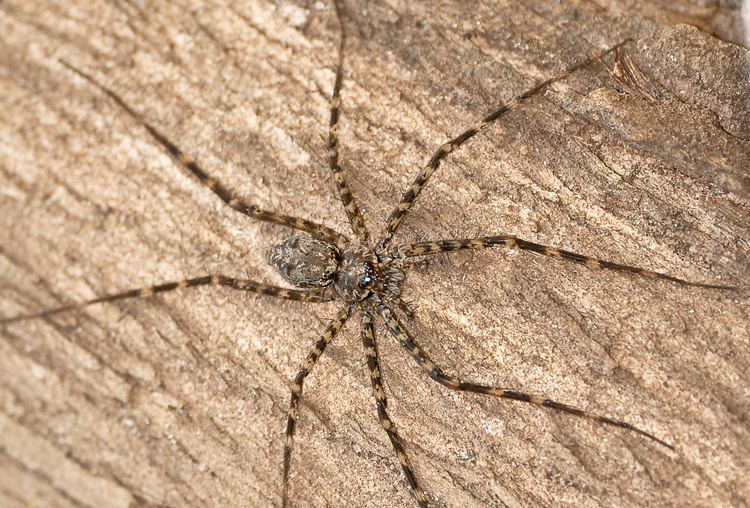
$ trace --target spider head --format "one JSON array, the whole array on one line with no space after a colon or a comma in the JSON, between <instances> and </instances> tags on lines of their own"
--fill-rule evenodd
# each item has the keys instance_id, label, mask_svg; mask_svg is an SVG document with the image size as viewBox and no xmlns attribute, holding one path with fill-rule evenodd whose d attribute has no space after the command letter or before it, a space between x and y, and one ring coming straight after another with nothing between
<instances>
[{"instance_id":1,"label":"spider head","mask_svg":"<svg viewBox=\"0 0 750 508\"><path fill-rule=\"evenodd\" d=\"M335 286L341 298L350 302L360 301L372 294L376 294L387 300L394 298L400 294L401 284L404 277L403 272L380 261L374 252L370 251L345 252L334 279Z\"/></svg>"},{"instance_id":2,"label":"spider head","mask_svg":"<svg viewBox=\"0 0 750 508\"><path fill-rule=\"evenodd\" d=\"M368 290L372 288L375 284L378 279L378 274L376 270L376 265L369 261L365 261L360 267L360 271L359 278L357 284L360 289L364 290Z\"/></svg>"}]
</instances>

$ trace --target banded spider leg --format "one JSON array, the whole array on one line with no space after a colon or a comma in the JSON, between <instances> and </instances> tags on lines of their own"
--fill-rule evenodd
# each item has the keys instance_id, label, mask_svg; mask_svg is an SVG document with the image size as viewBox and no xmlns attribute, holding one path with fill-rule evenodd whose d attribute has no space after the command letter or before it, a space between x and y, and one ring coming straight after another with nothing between
<instances>
[{"instance_id":1,"label":"banded spider leg","mask_svg":"<svg viewBox=\"0 0 750 508\"><path fill-rule=\"evenodd\" d=\"M594 413L545 397L462 379L448 373L433 361L393 309L408 309L401 293L409 258L501 246L571 261L589 267L633 274L679 284L710 289L733 289L728 286L690 281L644 268L607 261L523 239L509 234L400 244L392 244L394 236L432 176L446 158L502 117L579 69L620 49L627 40L578 63L494 108L471 126L437 148L391 212L379 238L372 240L362 213L348 185L344 169L340 163L339 122L341 116L346 32L341 0L334 0L335 17L339 27L338 49L328 122L327 159L336 193L343 206L354 239L325 225L297 217L262 209L241 199L215 179L169 137L150 123L118 94L88 73L65 61L63 65L109 98L185 171L232 209L247 217L291 228L295 233L274 246L268 260L293 287L283 287L222 275L205 275L106 295L78 303L64 305L39 312L0 319L0 325L35 318L47 318L65 311L78 310L90 305L134 298L143 298L180 289L202 286L222 286L287 300L316 303L340 300L344 305L316 341L292 381L283 447L282 506L290 505L290 482L293 451L304 383L327 348L351 317L359 311L361 319L361 337L378 418L400 464L409 489L420 507L429 506L429 500L407 455L407 449L389 413L374 324L377 318L430 378L449 389L525 402L631 431L671 449L672 445L650 433L622 420Z\"/></svg>"}]
</instances>

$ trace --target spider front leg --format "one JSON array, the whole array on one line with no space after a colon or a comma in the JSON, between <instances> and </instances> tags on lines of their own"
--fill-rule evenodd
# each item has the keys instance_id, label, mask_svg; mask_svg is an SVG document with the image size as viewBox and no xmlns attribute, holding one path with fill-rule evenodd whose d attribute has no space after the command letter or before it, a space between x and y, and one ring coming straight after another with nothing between
<instances>
[{"instance_id":1,"label":"spider front leg","mask_svg":"<svg viewBox=\"0 0 750 508\"><path fill-rule=\"evenodd\" d=\"M411 490L419 506L424 508L428 506L426 495L419 485L394 424L387 412L387 400L383 384L372 318L367 310L362 315L362 340L365 351L372 388L377 407L379 421L389 438Z\"/></svg>"},{"instance_id":2,"label":"spider front leg","mask_svg":"<svg viewBox=\"0 0 750 508\"><path fill-rule=\"evenodd\" d=\"M431 176L445 158L451 153L506 113L514 109L527 99L542 92L552 84L563 79L592 62L599 61L605 56L632 40L628 39L604 51L572 66L559 74L540 83L512 99L506 104L501 105L459 135L440 146L417 176L408 190L404 193L400 202L390 215L382 236L377 246L381 249L387 246L406 215Z\"/></svg>"},{"instance_id":3,"label":"spider front leg","mask_svg":"<svg viewBox=\"0 0 750 508\"><path fill-rule=\"evenodd\" d=\"M579 254L558 248L532 242L509 235L499 235L468 239L456 239L421 242L394 246L387 250L385 256L392 258L403 258L419 256L425 256L462 250L481 249L498 246L502 246L535 252L547 256L560 258L582 264L595 269L599 268L631 273L646 277L665 280L684 285L715 289L737 289L732 286L693 282L682 279L669 275L638 267L611 262Z\"/></svg>"},{"instance_id":4,"label":"spider front leg","mask_svg":"<svg viewBox=\"0 0 750 508\"><path fill-rule=\"evenodd\" d=\"M288 414L283 455L283 474L282 507L288 506L288 488L291 459L294 443L294 436L304 381L310 373L328 345L344 325L355 309L355 305L347 305L328 326L322 335L315 343L292 383L291 397Z\"/></svg>"},{"instance_id":5,"label":"spider front leg","mask_svg":"<svg viewBox=\"0 0 750 508\"><path fill-rule=\"evenodd\" d=\"M255 205L249 204L233 195L229 190L216 180L208 175L192 158L185 153L173 142L146 121L115 92L107 88L91 76L61 59L61 64L74 72L107 95L122 109L145 129L171 156L177 162L217 196L229 207L242 214L255 219L280 225L306 232L315 237L334 244L346 242L346 238L329 227L301 218L262 209Z\"/></svg>"},{"instance_id":6,"label":"spider front leg","mask_svg":"<svg viewBox=\"0 0 750 508\"><path fill-rule=\"evenodd\" d=\"M28 314L7 318L0 318L0 324L4 324L36 318L41 318L71 310L80 309L90 305L132 298L146 298L157 294L190 287L209 285L215 285L226 286L234 289L252 292L287 300L293 300L309 302L326 302L336 299L335 292L329 288L305 290L291 289L259 283L251 280L234 278L221 275L204 275L204 276L170 282L152 286L129 290L59 307L46 310L38 313Z\"/></svg>"},{"instance_id":7,"label":"spider front leg","mask_svg":"<svg viewBox=\"0 0 750 508\"><path fill-rule=\"evenodd\" d=\"M609 425L627 429L650 439L674 451L673 446L651 434L627 422L605 416L595 414L573 406L562 403L540 396L503 388L466 381L454 376L446 374L442 369L433 362L419 344L403 325L392 310L384 305L380 305L377 310L390 332L399 340L402 345L433 380L453 390L471 392L529 403L539 406L561 411L576 416L585 418Z\"/></svg>"},{"instance_id":8,"label":"spider front leg","mask_svg":"<svg viewBox=\"0 0 750 508\"><path fill-rule=\"evenodd\" d=\"M339 1L335 0L334 3L336 14L340 29L340 39L335 80L332 95L327 148L330 168L333 173L339 196L344 207L353 232L364 242L369 242L369 233L367 229L361 212L346 182L343 171L339 163L339 150L338 131L341 103L340 91L342 87L343 73L344 50L346 37L346 32L343 24L341 8Z\"/></svg>"}]
</instances>

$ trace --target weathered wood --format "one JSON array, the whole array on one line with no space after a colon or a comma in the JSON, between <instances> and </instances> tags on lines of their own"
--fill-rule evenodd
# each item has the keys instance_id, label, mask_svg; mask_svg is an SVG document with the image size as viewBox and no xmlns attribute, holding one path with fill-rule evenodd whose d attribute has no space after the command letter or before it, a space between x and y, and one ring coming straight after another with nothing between
<instances>
[{"instance_id":1,"label":"weathered wood","mask_svg":"<svg viewBox=\"0 0 750 508\"><path fill-rule=\"evenodd\" d=\"M526 253L499 250L443 256L411 271L406 292L418 312L411 326L434 358L453 374L546 395L630 421L677 445L674 454L635 435L521 404L449 392L426 378L380 325L378 334L392 411L420 479L441 506L743 506L750 500L748 245L750 226L748 50L674 21L699 23L728 40L741 40L727 7L705 12L688 2L660 8L662 2L508 1L499 2L345 3L349 39L343 96L342 161L371 231L376 232L433 148L496 105L597 50L631 37L628 53L643 73L647 94L617 82L601 66L591 65L513 113L459 151L441 168L398 234L397 241L506 233L604 258L654 268L688 279L740 285L737 293L695 289L592 270ZM252 202L348 230L325 161L325 131L338 32L330 3L202 2L5 1L0 3L0 317L139 286L213 271L280 282L265 262L265 251L287 231L239 217L176 165L137 123L100 92L62 66L60 58L96 76L228 186ZM338 304L285 303L215 288L203 288L0 327L0 506L272 506L280 503L282 438L291 377ZM355 320L331 346L307 383L291 476L295 506L413 506L386 437L377 424Z\"/></svg>"}]
</instances>

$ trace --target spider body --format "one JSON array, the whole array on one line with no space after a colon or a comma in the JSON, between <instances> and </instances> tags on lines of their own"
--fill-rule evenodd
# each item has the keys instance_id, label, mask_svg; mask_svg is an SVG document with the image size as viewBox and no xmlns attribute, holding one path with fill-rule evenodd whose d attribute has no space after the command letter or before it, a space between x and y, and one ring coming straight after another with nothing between
<instances>
[{"instance_id":1,"label":"spider body","mask_svg":"<svg viewBox=\"0 0 750 508\"><path fill-rule=\"evenodd\" d=\"M294 286L302 288L323 288L333 286L341 300L354 304L362 301L372 295L376 295L385 301L397 301L406 274L396 266L392 258L381 260L374 250L366 247L340 249L331 243L306 235L292 235L275 245L269 252L268 259L271 266L275 267L282 277Z\"/></svg>"},{"instance_id":2,"label":"spider body","mask_svg":"<svg viewBox=\"0 0 750 508\"><path fill-rule=\"evenodd\" d=\"M328 138L328 157L335 184L355 238L351 239L326 226L305 219L265 210L243 201L212 177L165 135L146 121L117 94L86 73L63 61L65 66L98 88L140 124L148 133L181 167L232 209L248 217L293 229L297 232L275 245L268 253L268 261L293 288L280 287L250 280L212 274L107 295L37 313L0 319L0 323L43 317L93 304L130 298L149 297L159 293L199 286L220 286L277 298L311 303L338 300L344 305L315 343L292 381L283 452L283 476L282 505L287 506L292 453L304 382L330 343L348 320L357 312L361 320L361 336L379 421L391 444L416 502L421 508L429 505L428 497L421 487L407 457L406 449L387 410L387 400L377 348L374 323L379 319L429 377L447 389L524 402L629 430L671 449L671 445L649 433L621 420L596 414L541 396L470 381L448 373L434 362L393 310L399 308L407 314L401 295L409 259L459 251L501 247L518 249L596 268L629 273L691 286L729 290L726 286L690 282L646 269L602 260L526 240L507 234L461 239L452 239L390 245L395 233L432 175L446 157L501 117L560 79L619 48L622 43L578 64L543 82L493 110L437 149L391 213L379 238L371 239L360 211L348 187L338 160L338 121L340 113L345 33L339 0L334 3L341 30L338 62L332 96Z\"/></svg>"}]
</instances>

